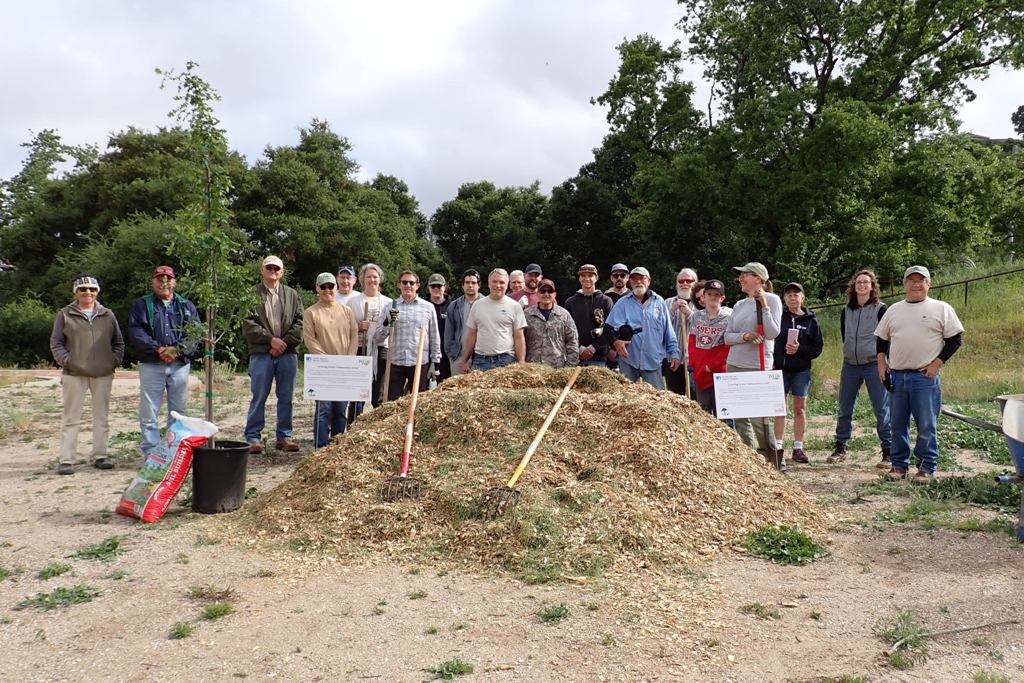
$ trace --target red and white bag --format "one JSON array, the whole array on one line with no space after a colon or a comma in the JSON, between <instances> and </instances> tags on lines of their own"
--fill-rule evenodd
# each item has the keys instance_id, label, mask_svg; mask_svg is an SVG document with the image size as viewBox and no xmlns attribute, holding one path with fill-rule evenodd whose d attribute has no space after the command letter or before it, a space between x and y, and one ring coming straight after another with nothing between
<instances>
[{"instance_id":1,"label":"red and white bag","mask_svg":"<svg viewBox=\"0 0 1024 683\"><path fill-rule=\"evenodd\" d=\"M118 514L136 518L146 522L154 522L160 519L179 490L188 474L192 464L193 448L205 445L219 430L217 426L202 419L186 417L172 410L173 420L164 437L155 449L146 457L142 468L129 485L115 509Z\"/></svg>"}]
</instances>

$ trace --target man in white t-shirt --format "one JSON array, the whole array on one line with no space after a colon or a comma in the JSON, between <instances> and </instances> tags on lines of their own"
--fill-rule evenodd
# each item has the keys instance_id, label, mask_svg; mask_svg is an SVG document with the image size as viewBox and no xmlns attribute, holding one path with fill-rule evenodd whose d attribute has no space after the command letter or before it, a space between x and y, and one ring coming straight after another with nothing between
<instances>
[{"instance_id":1,"label":"man in white t-shirt","mask_svg":"<svg viewBox=\"0 0 1024 683\"><path fill-rule=\"evenodd\" d=\"M354 288L356 281L356 270L354 266L350 265L343 265L339 267L336 277L336 282L337 288L335 294L335 299L338 303L347 304L352 297L358 293Z\"/></svg>"},{"instance_id":2,"label":"man in white t-shirt","mask_svg":"<svg viewBox=\"0 0 1024 683\"><path fill-rule=\"evenodd\" d=\"M910 456L910 418L914 419L917 435L914 453L918 461L918 471L914 478L914 483L925 483L934 479L939 455L937 422L941 406L940 369L961 345L964 328L955 311L948 303L927 297L930 287L930 273L924 266L912 266L904 272L906 298L888 308L876 327L878 368L880 379L892 390L890 416L892 436L891 468L885 477L893 481L907 479Z\"/></svg>"},{"instance_id":3,"label":"man in white t-shirt","mask_svg":"<svg viewBox=\"0 0 1024 683\"><path fill-rule=\"evenodd\" d=\"M508 285L508 274L504 269L498 268L489 273L489 296L476 302L470 311L466 324L468 330L462 358L465 369L487 370L506 366L514 362L525 363L526 347L524 329L527 325L522 306L504 294Z\"/></svg>"}]
</instances>

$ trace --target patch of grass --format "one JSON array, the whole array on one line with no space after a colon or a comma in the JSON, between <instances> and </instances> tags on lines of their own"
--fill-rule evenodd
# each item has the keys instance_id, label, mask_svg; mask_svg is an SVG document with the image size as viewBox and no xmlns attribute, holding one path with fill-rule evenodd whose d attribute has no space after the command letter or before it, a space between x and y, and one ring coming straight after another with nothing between
<instances>
[{"instance_id":1,"label":"patch of grass","mask_svg":"<svg viewBox=\"0 0 1024 683\"><path fill-rule=\"evenodd\" d=\"M1002 663L1004 660L1004 656L1002 652L997 650L992 650L987 653L989 657L995 661Z\"/></svg>"},{"instance_id":2,"label":"patch of grass","mask_svg":"<svg viewBox=\"0 0 1024 683\"><path fill-rule=\"evenodd\" d=\"M939 501L926 498L913 498L910 503L899 510L893 511L886 511L876 514L876 520L898 523L915 523L926 529L931 529L951 526L954 522L952 512L961 505L953 501Z\"/></svg>"},{"instance_id":3,"label":"patch of grass","mask_svg":"<svg viewBox=\"0 0 1024 683\"><path fill-rule=\"evenodd\" d=\"M566 618L569 614L569 607L564 603L559 603L558 605L550 606L541 609L538 614L541 621L547 623L552 623L560 621Z\"/></svg>"},{"instance_id":4,"label":"patch of grass","mask_svg":"<svg viewBox=\"0 0 1024 683\"><path fill-rule=\"evenodd\" d=\"M465 630L469 628L467 624L460 622L455 622L449 627L453 631L458 631Z\"/></svg>"},{"instance_id":5,"label":"patch of grass","mask_svg":"<svg viewBox=\"0 0 1024 683\"><path fill-rule=\"evenodd\" d=\"M928 499L956 501L1010 514L1017 512L1021 493L1020 486L1015 484L996 484L989 474L980 474L971 477L959 476L940 478L916 489L914 496Z\"/></svg>"},{"instance_id":6,"label":"patch of grass","mask_svg":"<svg viewBox=\"0 0 1024 683\"><path fill-rule=\"evenodd\" d=\"M219 588L211 584L205 584L203 585L194 585L190 587L187 593L188 598L194 600L199 600L216 602L220 603L227 602L236 597L235 591L230 588Z\"/></svg>"},{"instance_id":7,"label":"patch of grass","mask_svg":"<svg viewBox=\"0 0 1024 683\"><path fill-rule=\"evenodd\" d=\"M427 595L427 593L421 590L417 590L419 591L414 591L407 594L407 598L410 600L416 600L425 598Z\"/></svg>"},{"instance_id":8,"label":"patch of grass","mask_svg":"<svg viewBox=\"0 0 1024 683\"><path fill-rule=\"evenodd\" d=\"M889 665L901 671L927 659L928 649L927 642L925 637L926 629L917 622L915 614L907 609L899 612L891 621L881 622L875 627L875 633L881 640L892 645L899 644L898 649L888 656Z\"/></svg>"},{"instance_id":9,"label":"patch of grass","mask_svg":"<svg viewBox=\"0 0 1024 683\"><path fill-rule=\"evenodd\" d=\"M781 619L781 614L775 607L769 606L759 602L755 602L741 606L737 609L740 613L753 616L766 621Z\"/></svg>"},{"instance_id":10,"label":"patch of grass","mask_svg":"<svg viewBox=\"0 0 1024 683\"><path fill-rule=\"evenodd\" d=\"M19 573L19 570L9 568L4 566L0 566L0 581L4 580Z\"/></svg>"},{"instance_id":11,"label":"patch of grass","mask_svg":"<svg viewBox=\"0 0 1024 683\"><path fill-rule=\"evenodd\" d=\"M275 576L275 572L269 569L261 568L255 574L256 577L261 578L270 578Z\"/></svg>"},{"instance_id":12,"label":"patch of grass","mask_svg":"<svg viewBox=\"0 0 1024 683\"><path fill-rule=\"evenodd\" d=\"M427 680L452 680L459 676L474 673L474 666L470 663L457 658L445 661L436 666L422 669L425 672L432 674L432 678Z\"/></svg>"},{"instance_id":13,"label":"patch of grass","mask_svg":"<svg viewBox=\"0 0 1024 683\"><path fill-rule=\"evenodd\" d=\"M220 540L208 535L203 535L201 534L196 536L195 545L199 547L215 545L219 544L221 542Z\"/></svg>"},{"instance_id":14,"label":"patch of grass","mask_svg":"<svg viewBox=\"0 0 1024 683\"><path fill-rule=\"evenodd\" d=\"M183 639L192 635L196 628L189 622L183 621L179 621L172 626L168 635L169 639Z\"/></svg>"},{"instance_id":15,"label":"patch of grass","mask_svg":"<svg viewBox=\"0 0 1024 683\"><path fill-rule=\"evenodd\" d=\"M202 619L212 621L222 618L234 612L234 606L229 602L216 602L205 606L200 615Z\"/></svg>"},{"instance_id":16,"label":"patch of grass","mask_svg":"<svg viewBox=\"0 0 1024 683\"><path fill-rule=\"evenodd\" d=\"M983 521L972 517L956 522L953 526L954 530L965 532L978 532L999 533L1011 536L1016 536L1016 522L1009 518L1005 517L999 517Z\"/></svg>"},{"instance_id":17,"label":"patch of grass","mask_svg":"<svg viewBox=\"0 0 1024 683\"><path fill-rule=\"evenodd\" d=\"M611 633L604 633L600 641L600 645L607 647L612 647L616 645L617 641Z\"/></svg>"},{"instance_id":18,"label":"patch of grass","mask_svg":"<svg viewBox=\"0 0 1024 683\"><path fill-rule=\"evenodd\" d=\"M957 419L942 415L938 422L939 441L943 448L956 449L969 449L974 451L982 458L994 464L1010 466L1012 462L1007 442L1003 435L973 426ZM1001 420L996 404L990 402L986 404L956 405L952 409L956 412L987 421L994 424L999 424Z\"/></svg>"},{"instance_id":19,"label":"patch of grass","mask_svg":"<svg viewBox=\"0 0 1024 683\"><path fill-rule=\"evenodd\" d=\"M993 674L982 671L979 671L972 674L971 679L972 683L1010 683L1010 678L1000 674Z\"/></svg>"},{"instance_id":20,"label":"patch of grass","mask_svg":"<svg viewBox=\"0 0 1024 683\"><path fill-rule=\"evenodd\" d=\"M388 602L383 600L378 602L375 606L373 610L373 615L383 615L386 611L385 607L387 606Z\"/></svg>"},{"instance_id":21,"label":"patch of grass","mask_svg":"<svg viewBox=\"0 0 1024 683\"><path fill-rule=\"evenodd\" d=\"M33 607L41 611L48 611L60 607L89 602L101 594L99 590L92 586L80 584L69 588L61 587L55 589L48 594L40 592L34 596L23 600L14 606L15 611Z\"/></svg>"},{"instance_id":22,"label":"patch of grass","mask_svg":"<svg viewBox=\"0 0 1024 683\"><path fill-rule=\"evenodd\" d=\"M64 574L72 570L72 566L70 564L57 562L53 562L44 567L37 573L37 577L41 580L47 580Z\"/></svg>"},{"instance_id":23,"label":"patch of grass","mask_svg":"<svg viewBox=\"0 0 1024 683\"><path fill-rule=\"evenodd\" d=\"M434 635L438 634L440 629L436 626L431 626L427 628L426 628L424 632L427 635Z\"/></svg>"},{"instance_id":24,"label":"patch of grass","mask_svg":"<svg viewBox=\"0 0 1024 683\"><path fill-rule=\"evenodd\" d=\"M788 565L804 565L827 556L827 550L798 528L785 525L781 526L764 526L748 535L744 546L750 554L768 559L774 563Z\"/></svg>"},{"instance_id":25,"label":"patch of grass","mask_svg":"<svg viewBox=\"0 0 1024 683\"><path fill-rule=\"evenodd\" d=\"M244 499L247 500L255 499L258 495L258 490L256 486L252 486L247 488L244 494Z\"/></svg>"},{"instance_id":26,"label":"patch of grass","mask_svg":"<svg viewBox=\"0 0 1024 683\"><path fill-rule=\"evenodd\" d=\"M102 576L101 578L113 580L121 580L127 577L129 574L126 570L117 570L108 573Z\"/></svg>"},{"instance_id":27,"label":"patch of grass","mask_svg":"<svg viewBox=\"0 0 1024 683\"><path fill-rule=\"evenodd\" d=\"M809 613L808 618L815 621L820 621L822 618L822 614L818 611L813 611Z\"/></svg>"},{"instance_id":28,"label":"patch of grass","mask_svg":"<svg viewBox=\"0 0 1024 683\"><path fill-rule=\"evenodd\" d=\"M97 543L83 547L68 557L80 559L89 559L107 562L113 561L119 553L124 552L119 537L113 536Z\"/></svg>"}]
</instances>

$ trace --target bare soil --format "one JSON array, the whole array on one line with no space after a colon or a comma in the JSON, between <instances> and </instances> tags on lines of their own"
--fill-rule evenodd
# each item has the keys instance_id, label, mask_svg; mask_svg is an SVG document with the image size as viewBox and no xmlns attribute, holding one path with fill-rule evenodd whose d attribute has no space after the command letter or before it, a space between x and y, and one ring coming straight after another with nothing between
<instances>
[{"instance_id":1,"label":"bare soil","mask_svg":"<svg viewBox=\"0 0 1024 683\"><path fill-rule=\"evenodd\" d=\"M474 665L467 681L802 681L844 676L875 681L969 681L978 671L1024 681L1024 625L1002 625L930 639L928 659L902 672L888 665L875 627L907 609L930 631L1018 619L1024 574L1024 551L1006 533L962 532L878 520L878 513L903 508L907 499L882 493L865 498L854 495L859 484L877 479L876 454L863 450L841 466L824 466L825 452L811 452L812 465L792 468L790 475L839 520L826 539L831 557L803 567L783 567L733 550L675 576L638 573L632 590L614 589L601 580L529 587L493 571L482 575L368 558L354 564L285 547L270 550L216 541L231 516L197 516L177 501L161 522L147 526L111 512L137 466L137 382L126 372L115 381L111 428L117 470L99 471L81 463L71 477L55 475L61 392L52 373L4 371L0 378L0 577L0 637L0 681L228 680L423 681L434 675L424 670L457 658ZM270 453L251 459L248 483L260 496L285 479L311 447L311 406L297 400L294 423L302 454ZM227 381L218 400L219 421L227 436L239 437L249 394L245 377ZM91 601L45 611L13 608L28 597L83 583L101 592ZM124 550L109 562L68 557L82 547L116 536ZM202 608L227 589L234 612L214 621L201 618ZM970 452L959 453L960 467L979 472L995 469ZM778 610L779 618L764 620L739 610L756 603ZM561 621L542 622L540 610L565 603L569 612ZM71 565L69 572L43 581L37 572L54 562ZM811 435L827 438L833 426L828 417L812 419ZM179 640L167 637L176 622L190 622L195 633ZM88 455L90 417L86 410L79 452ZM997 513L971 510L984 520ZM197 386L189 405L201 404Z\"/></svg>"}]
</instances>

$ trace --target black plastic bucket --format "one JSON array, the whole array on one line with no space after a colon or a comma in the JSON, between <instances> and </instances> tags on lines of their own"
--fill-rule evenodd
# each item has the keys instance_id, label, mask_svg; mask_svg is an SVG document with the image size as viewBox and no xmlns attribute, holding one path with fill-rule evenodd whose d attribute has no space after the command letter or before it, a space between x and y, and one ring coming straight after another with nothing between
<instances>
[{"instance_id":1,"label":"black plastic bucket","mask_svg":"<svg viewBox=\"0 0 1024 683\"><path fill-rule=\"evenodd\" d=\"M245 442L218 440L215 447L196 447L193 452L193 489L192 510L199 513L212 514L235 511L243 504L245 496L246 475L250 444Z\"/></svg>"}]
</instances>

